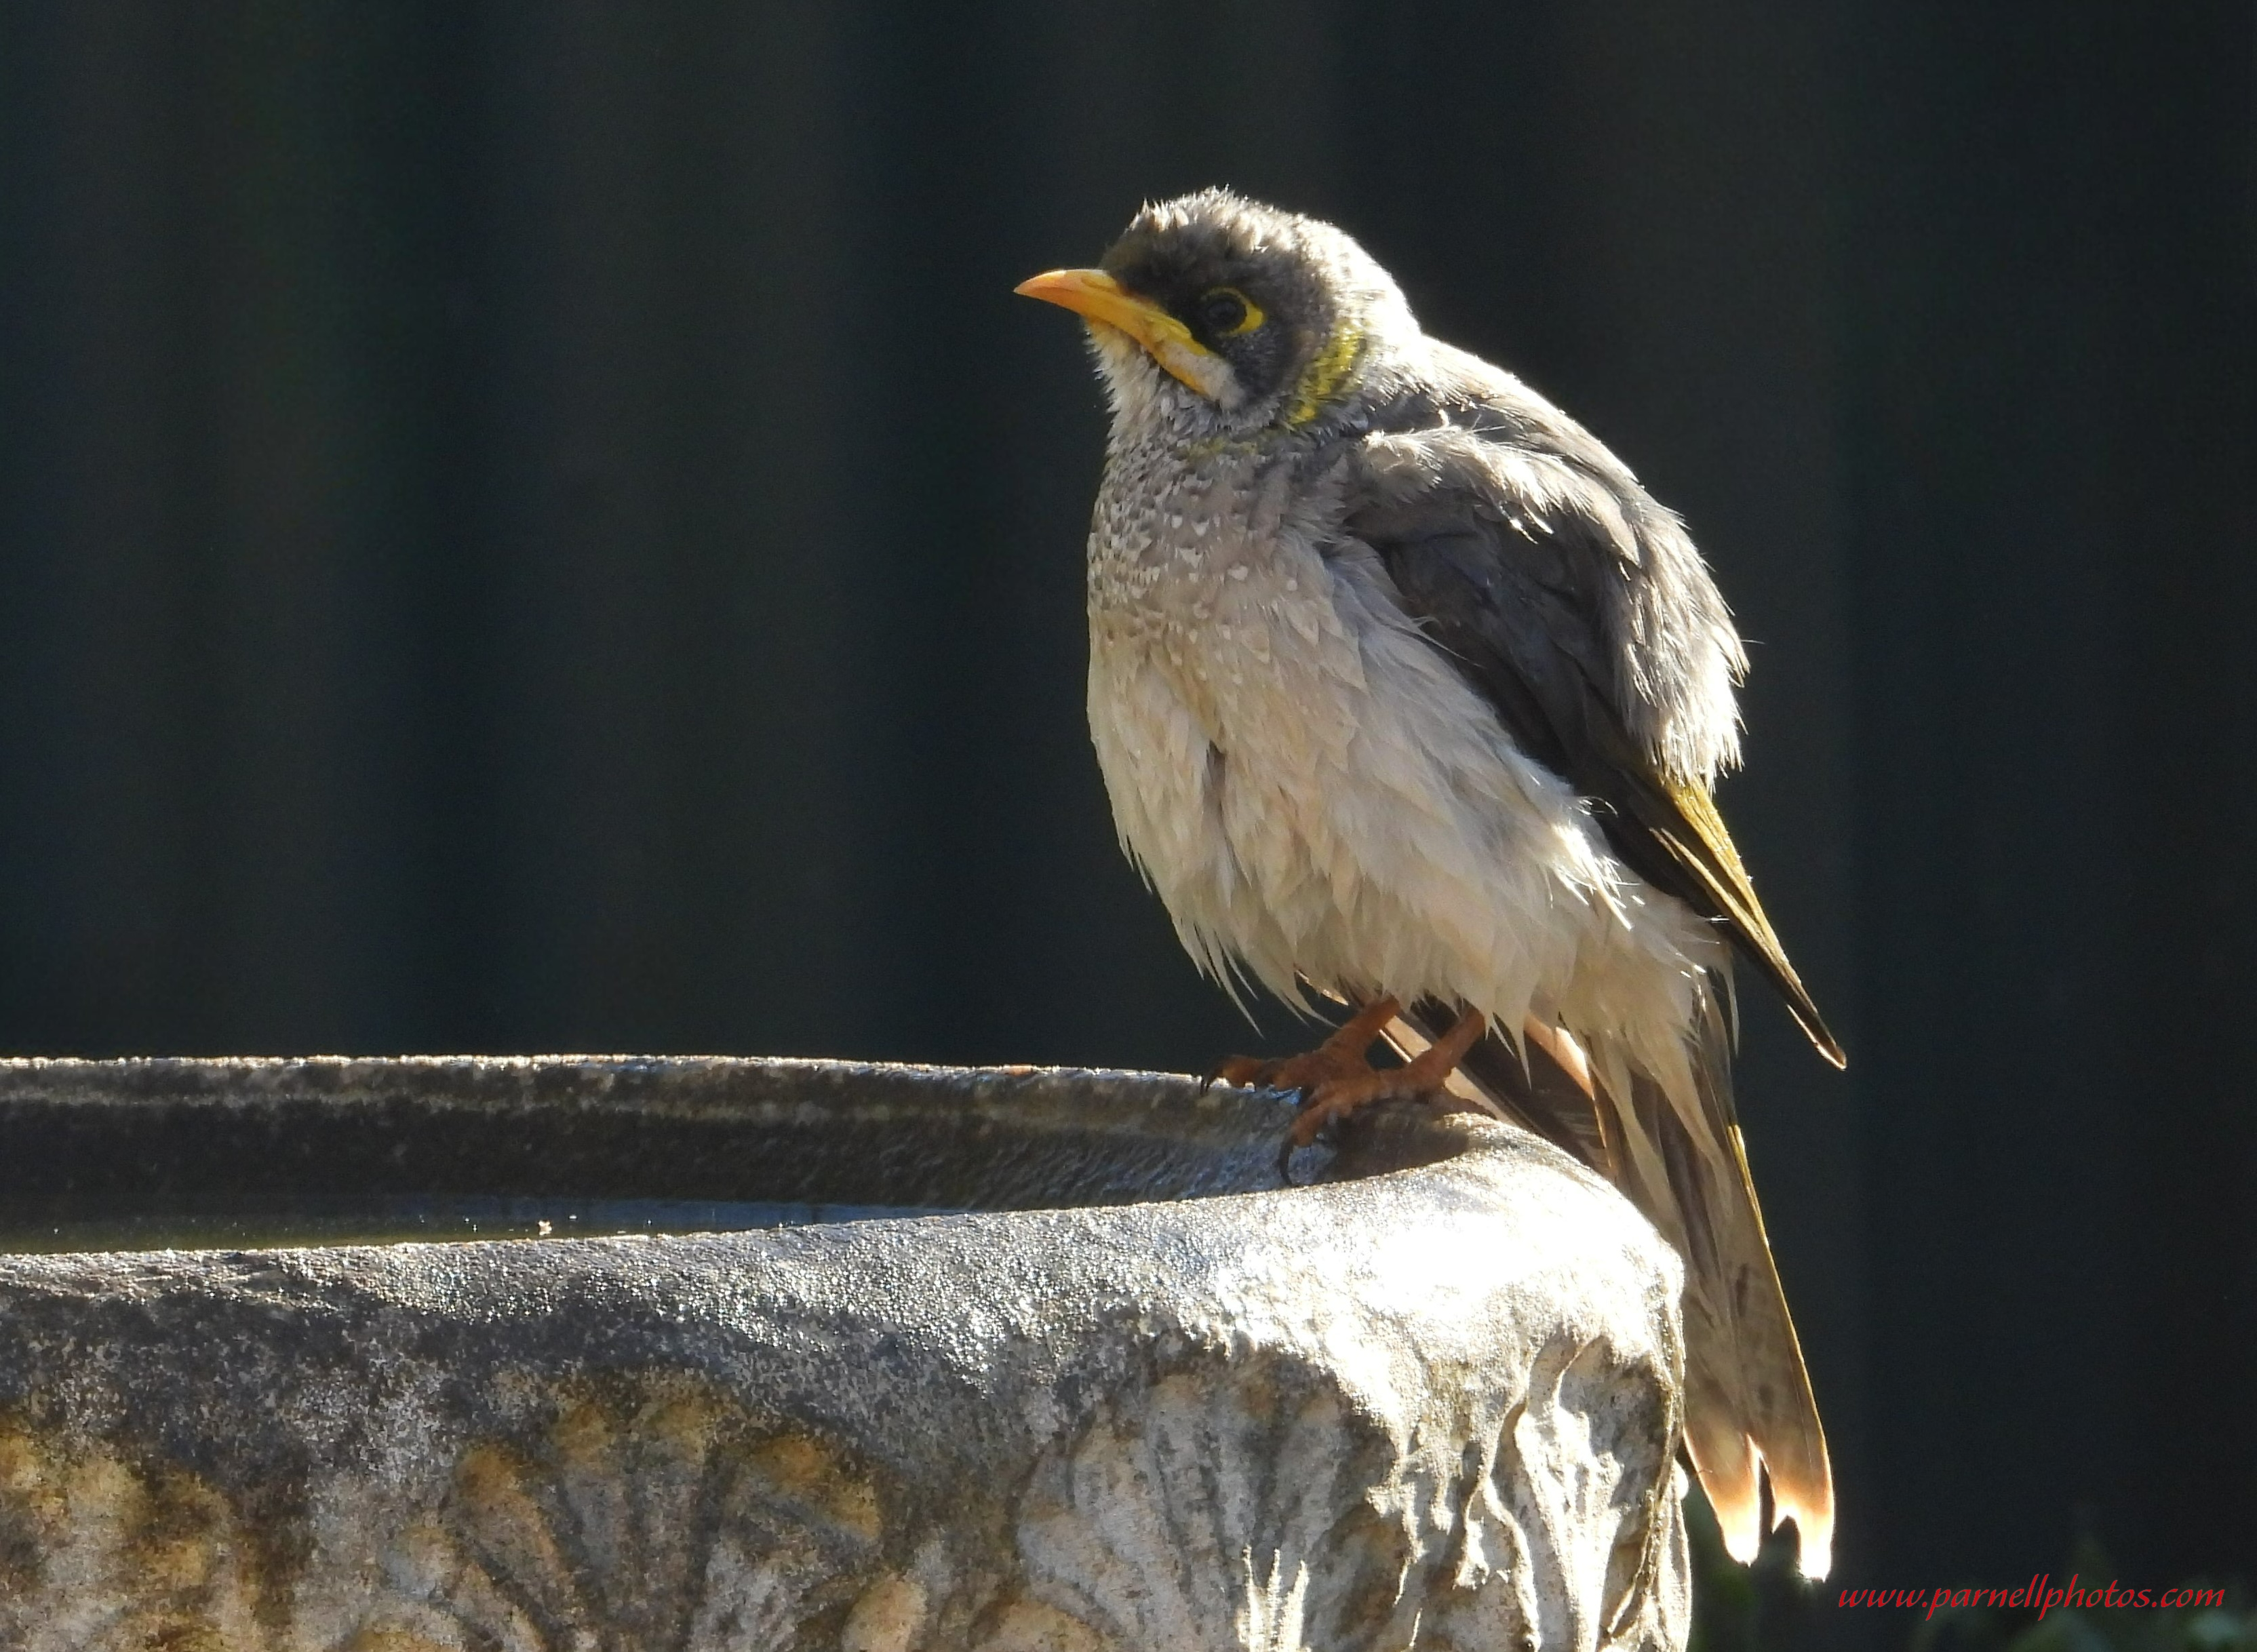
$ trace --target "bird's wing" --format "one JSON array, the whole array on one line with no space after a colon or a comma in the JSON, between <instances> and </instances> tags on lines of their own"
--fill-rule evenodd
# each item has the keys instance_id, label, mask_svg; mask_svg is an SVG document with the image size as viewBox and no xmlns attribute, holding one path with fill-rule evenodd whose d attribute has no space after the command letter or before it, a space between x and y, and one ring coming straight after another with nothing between
<instances>
[{"instance_id":1,"label":"bird's wing","mask_svg":"<svg viewBox=\"0 0 2257 1652\"><path fill-rule=\"evenodd\" d=\"M1652 655L1697 646L1671 611L1699 599L1723 611L1680 530L1610 459L1611 475L1572 455L1520 445L1513 429L1475 421L1370 436L1348 490L1343 534L1376 553L1407 608L1487 701L1523 752L1564 778L1586 800L1615 853L1641 877L1719 924L1780 995L1818 1050L1838 1067L1846 1059L1780 944L1709 794L1708 775L1674 772L1665 738L1669 707L1654 704L1691 674ZM1653 589L1672 575L1689 586L1683 594Z\"/></svg>"},{"instance_id":2,"label":"bird's wing","mask_svg":"<svg viewBox=\"0 0 2257 1652\"><path fill-rule=\"evenodd\" d=\"M1407 608L1491 707L1522 750L1574 787L1619 858L1647 880L1718 923L1777 987L1819 1049L1838 1063L1842 1055L1780 946L1708 794L1709 775L1673 759L1666 695L1688 695L1691 713L1729 717L1729 708L1698 704L1699 660L1641 660L1638 650L1721 653L1720 671L1736 659L1720 604L1680 530L1596 444L1563 423L1543 430L1525 409L1473 407L1470 415L1369 437L1345 499L1342 536L1377 554ZM1532 1024L1519 1040L1492 1036L1470 1053L1457 1079L1610 1175L1678 1248L1687 1266L1687 1444L1735 1554L1751 1559L1762 1521L1758 1462L1767 1465L1779 1514L1796 1518L1807 1570L1824 1571L1832 1521L1830 1474L1823 1434L1756 1202L1732 1105L1720 980L1697 993L1698 1024L1688 1031L1696 1093L1689 1113L1636 1072L1625 1094L1611 1094L1575 1051ZM1408 1035L1433 1037L1452 1007L1422 1003L1406 1013ZM1730 753L1711 721L1706 751Z\"/></svg>"}]
</instances>

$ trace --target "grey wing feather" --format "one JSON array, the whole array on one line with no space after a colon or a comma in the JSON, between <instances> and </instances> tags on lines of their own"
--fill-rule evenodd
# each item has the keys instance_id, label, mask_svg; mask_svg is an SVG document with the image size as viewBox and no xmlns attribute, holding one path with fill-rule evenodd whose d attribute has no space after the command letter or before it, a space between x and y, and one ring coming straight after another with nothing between
<instances>
[{"instance_id":1,"label":"grey wing feather","mask_svg":"<svg viewBox=\"0 0 2257 1652\"><path fill-rule=\"evenodd\" d=\"M1777 937L1709 794L1716 773L1737 758L1731 688L1743 660L1723 603L1680 526L1591 439L1555 413L1546 426L1519 408L1508 419L1492 397L1443 422L1439 409L1407 432L1377 431L1365 441L1343 532L1379 556L1409 612L1454 659L1526 754L1559 773L1585 798L1614 851L1643 878L1717 923L1774 986L1820 1052L1838 1066L1846 1059Z\"/></svg>"}]
</instances>

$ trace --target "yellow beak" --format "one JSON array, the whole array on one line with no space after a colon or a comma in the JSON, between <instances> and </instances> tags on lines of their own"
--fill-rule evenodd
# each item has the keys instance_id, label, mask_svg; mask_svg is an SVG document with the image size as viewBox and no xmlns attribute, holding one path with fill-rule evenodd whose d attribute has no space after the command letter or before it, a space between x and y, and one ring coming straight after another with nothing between
<instances>
[{"instance_id":1,"label":"yellow beak","mask_svg":"<svg viewBox=\"0 0 2257 1652\"><path fill-rule=\"evenodd\" d=\"M1068 308L1092 321L1113 327L1134 339L1164 370L1201 394L1214 395L1221 361L1194 339L1186 325L1158 307L1126 291L1108 273L1093 268L1051 271L1023 281L1015 292Z\"/></svg>"}]
</instances>

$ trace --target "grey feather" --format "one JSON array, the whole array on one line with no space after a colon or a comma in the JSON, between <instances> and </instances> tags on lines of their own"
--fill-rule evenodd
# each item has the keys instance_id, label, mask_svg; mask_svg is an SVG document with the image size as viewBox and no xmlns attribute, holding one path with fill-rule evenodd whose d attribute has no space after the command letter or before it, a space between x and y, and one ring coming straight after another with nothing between
<instances>
[{"instance_id":1,"label":"grey feather","mask_svg":"<svg viewBox=\"0 0 2257 1652\"><path fill-rule=\"evenodd\" d=\"M1720 595L1675 517L1651 501L1624 467L1526 388L1489 369L1482 378L1376 408L1353 466L1355 504L1341 521L1345 542L1377 553L1404 603L1486 696L1523 750L1568 780L1590 803L1610 845L1642 877L1717 923L1779 989L1821 1050L1839 1064L1840 1048L1779 942L1729 842L1685 794L1705 796L1716 771L1737 759L1737 724L1730 688L1745 662Z\"/></svg>"}]
</instances>

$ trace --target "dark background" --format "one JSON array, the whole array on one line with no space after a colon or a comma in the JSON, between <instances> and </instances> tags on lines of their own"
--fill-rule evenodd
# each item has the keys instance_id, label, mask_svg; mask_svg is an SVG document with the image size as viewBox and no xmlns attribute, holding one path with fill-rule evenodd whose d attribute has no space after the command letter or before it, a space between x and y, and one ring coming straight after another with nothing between
<instances>
[{"instance_id":1,"label":"dark background","mask_svg":"<svg viewBox=\"0 0 2257 1652\"><path fill-rule=\"evenodd\" d=\"M1781 928L1855 1059L1835 1077L1753 993L1742 1078L1753 1156L1842 1470L1843 1582L2009 1586L2064 1559L2083 1507L2135 1585L2257 1568L2257 1120L2250 1091L2257 811L2257 282L2253 282L2253 9L2246 4L1773 0L1762 4L74 4L0 11L0 1038L13 1052L735 1051L1200 1067L1254 1037L1191 969L1117 850L1082 724L1081 541L1104 419L1072 323L1009 293L1026 273L1093 258L1141 199L1219 180L1344 222L1397 273L1430 328L1513 366L1593 426L1691 521L1754 642L1750 769L1724 798Z\"/></svg>"}]
</instances>

